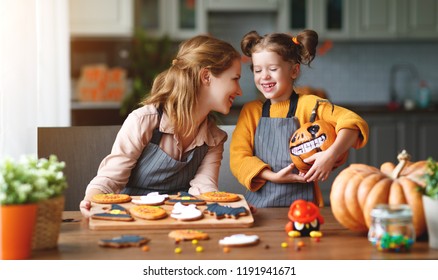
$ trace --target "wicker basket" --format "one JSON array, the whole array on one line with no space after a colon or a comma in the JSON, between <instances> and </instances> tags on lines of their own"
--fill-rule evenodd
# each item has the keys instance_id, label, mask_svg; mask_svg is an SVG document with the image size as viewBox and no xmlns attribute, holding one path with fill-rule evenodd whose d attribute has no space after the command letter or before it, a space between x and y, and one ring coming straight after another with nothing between
<instances>
[{"instance_id":1,"label":"wicker basket","mask_svg":"<svg viewBox=\"0 0 438 280\"><path fill-rule=\"evenodd\" d=\"M57 197L45 200L38 203L37 219L32 240L32 249L37 250L52 249L57 247L60 228L62 221L62 213L64 209L65 198L63 195Z\"/></svg>"}]
</instances>

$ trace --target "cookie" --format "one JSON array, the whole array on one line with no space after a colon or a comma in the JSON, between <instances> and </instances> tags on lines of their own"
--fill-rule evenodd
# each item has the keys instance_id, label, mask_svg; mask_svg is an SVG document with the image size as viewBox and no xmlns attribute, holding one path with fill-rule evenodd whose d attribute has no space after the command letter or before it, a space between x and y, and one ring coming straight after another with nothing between
<instances>
[{"instance_id":1,"label":"cookie","mask_svg":"<svg viewBox=\"0 0 438 280\"><path fill-rule=\"evenodd\" d=\"M187 192L179 192L178 197L165 201L165 204L172 205L173 205L179 202L185 205L192 204L198 205L202 205L206 204L206 201L202 199L200 199L192 195Z\"/></svg>"},{"instance_id":2,"label":"cookie","mask_svg":"<svg viewBox=\"0 0 438 280\"><path fill-rule=\"evenodd\" d=\"M172 212L170 216L175 219L183 221L187 221L198 220L203 218L203 214L202 211L197 208L195 204L183 205L183 204L179 202L174 205Z\"/></svg>"},{"instance_id":3,"label":"cookie","mask_svg":"<svg viewBox=\"0 0 438 280\"><path fill-rule=\"evenodd\" d=\"M239 195L232 193L220 191L215 191L211 192L202 193L199 197L205 200L205 201L212 202L233 202L238 201L241 199Z\"/></svg>"},{"instance_id":4,"label":"cookie","mask_svg":"<svg viewBox=\"0 0 438 280\"><path fill-rule=\"evenodd\" d=\"M164 202L168 197L168 195L166 194L160 194L157 192L152 192L148 194L143 196L140 196L140 199L134 199L133 198L132 203L140 205L160 205L164 203Z\"/></svg>"},{"instance_id":5,"label":"cookie","mask_svg":"<svg viewBox=\"0 0 438 280\"><path fill-rule=\"evenodd\" d=\"M91 218L95 219L106 220L127 221L132 221L134 220L127 210L127 209L117 204L112 204L110 208L104 208L102 209L106 212L100 213L96 213L91 216Z\"/></svg>"},{"instance_id":6,"label":"cookie","mask_svg":"<svg viewBox=\"0 0 438 280\"><path fill-rule=\"evenodd\" d=\"M103 239L99 240L98 244L103 247L119 248L130 247L139 247L151 241L147 238L136 235L123 235L121 236L110 239Z\"/></svg>"},{"instance_id":7,"label":"cookie","mask_svg":"<svg viewBox=\"0 0 438 280\"><path fill-rule=\"evenodd\" d=\"M201 230L196 230L187 229L183 230L176 230L172 231L167 235L171 238L173 238L176 240L204 240L209 239L209 235Z\"/></svg>"},{"instance_id":8,"label":"cookie","mask_svg":"<svg viewBox=\"0 0 438 280\"><path fill-rule=\"evenodd\" d=\"M122 203L129 202L131 201L131 197L129 195L125 194L116 194L113 193L109 194L99 194L93 195L92 200L93 202L103 204L109 204Z\"/></svg>"},{"instance_id":9,"label":"cookie","mask_svg":"<svg viewBox=\"0 0 438 280\"><path fill-rule=\"evenodd\" d=\"M259 237L256 235L236 234L224 238L220 240L219 241L219 245L223 246L232 247L246 246L255 245L259 243Z\"/></svg>"},{"instance_id":10,"label":"cookie","mask_svg":"<svg viewBox=\"0 0 438 280\"><path fill-rule=\"evenodd\" d=\"M149 220L154 220L161 219L167 217L167 212L162 208L158 206L138 205L136 205L131 207L129 211L130 211L131 215L132 215L138 218Z\"/></svg>"},{"instance_id":11,"label":"cookie","mask_svg":"<svg viewBox=\"0 0 438 280\"><path fill-rule=\"evenodd\" d=\"M204 213L208 214L213 215L218 219L227 218L232 218L236 219L240 217L240 216L244 216L248 215L248 210L244 207L243 206L239 207L223 206L217 203L210 203L204 211Z\"/></svg>"}]
</instances>

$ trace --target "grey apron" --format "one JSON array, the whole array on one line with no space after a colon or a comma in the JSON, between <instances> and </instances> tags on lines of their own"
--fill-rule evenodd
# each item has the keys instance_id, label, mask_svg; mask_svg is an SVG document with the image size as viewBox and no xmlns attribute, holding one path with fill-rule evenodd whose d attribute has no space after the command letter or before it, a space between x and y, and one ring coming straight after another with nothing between
<instances>
[{"instance_id":1,"label":"grey apron","mask_svg":"<svg viewBox=\"0 0 438 280\"><path fill-rule=\"evenodd\" d=\"M289 150L289 140L294 131L299 128L299 122L295 115L298 98L297 94L293 91L290 101L289 111L286 118L270 118L270 109L271 103L269 99L263 104L262 115L256 130L254 148L254 154L264 162L270 165L273 172L277 172L292 163ZM248 202L259 208L270 207L289 207L294 200L301 199L314 202L314 194L313 183L285 183L279 184L267 181L265 185L255 192L246 192L245 197ZM299 173L295 168L294 172Z\"/></svg>"},{"instance_id":2,"label":"grey apron","mask_svg":"<svg viewBox=\"0 0 438 280\"><path fill-rule=\"evenodd\" d=\"M180 161L174 159L164 152L159 146L162 134L157 127L154 130L152 138L141 154L134 169L132 171L128 182L122 193L133 195L144 195L152 192L156 192L168 194L176 194L181 191L187 191L190 187L190 182L194 177L200 165L208 150L208 146L206 144L197 147L192 150ZM160 118L161 120L161 112L159 109Z\"/></svg>"}]
</instances>

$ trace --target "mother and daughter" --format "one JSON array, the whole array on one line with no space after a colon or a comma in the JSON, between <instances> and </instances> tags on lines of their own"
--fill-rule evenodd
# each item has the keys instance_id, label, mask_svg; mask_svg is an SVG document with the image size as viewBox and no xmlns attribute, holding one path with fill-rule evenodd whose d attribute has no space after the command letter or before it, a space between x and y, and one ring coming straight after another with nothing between
<instances>
[{"instance_id":1,"label":"mother and daughter","mask_svg":"<svg viewBox=\"0 0 438 280\"><path fill-rule=\"evenodd\" d=\"M200 35L182 43L171 66L156 77L149 95L142 103L142 107L133 111L126 119L117 136L111 152L101 163L97 174L87 187L84 199L80 203L80 210L85 217L90 216L91 198L95 193L124 193L132 195L144 195L151 192L174 194L184 190L194 195L218 190L218 175L227 134L215 125L212 112L228 114L235 98L242 94L239 82L241 75L241 54L228 43L213 37ZM256 207L287 207L298 198L315 201L314 182L326 179L333 167L336 158L351 147L359 148L367 144L368 128L366 122L353 112L337 106L331 114L331 106L320 106L318 115L336 124L337 141L327 150L308 159L314 162L313 167L305 174L298 174L290 159L288 145L290 136L296 128L291 120L295 115L301 124L307 122L317 97L309 95L298 95L293 91L294 81L298 78L301 64L309 65L315 55L318 36L314 31L305 31L292 38L288 34L276 33L261 36L253 31L244 36L241 43L242 52L251 58L255 85L267 100L250 102L243 107L231 140L230 157L231 170L238 180L249 190L245 195L248 203Z\"/></svg>"}]
</instances>

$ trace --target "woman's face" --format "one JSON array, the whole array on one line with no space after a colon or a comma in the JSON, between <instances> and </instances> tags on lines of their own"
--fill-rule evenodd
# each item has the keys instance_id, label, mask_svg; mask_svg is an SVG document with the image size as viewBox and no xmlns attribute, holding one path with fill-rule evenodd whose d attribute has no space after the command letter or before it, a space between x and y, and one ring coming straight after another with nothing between
<instances>
[{"instance_id":1,"label":"woman's face","mask_svg":"<svg viewBox=\"0 0 438 280\"><path fill-rule=\"evenodd\" d=\"M280 102L289 99L290 96L293 90L293 81L297 78L299 71L299 64L293 64L282 59L276 52L268 51L263 51L259 52L252 53L252 58L254 78L255 85L262 94L273 103Z\"/></svg>"},{"instance_id":2,"label":"woman's face","mask_svg":"<svg viewBox=\"0 0 438 280\"><path fill-rule=\"evenodd\" d=\"M223 72L217 76L209 75L208 103L211 107L211 111L215 111L224 114L228 114L236 96L242 96L242 91L239 82L241 75L241 66L240 59L235 59L233 62L231 67Z\"/></svg>"}]
</instances>

